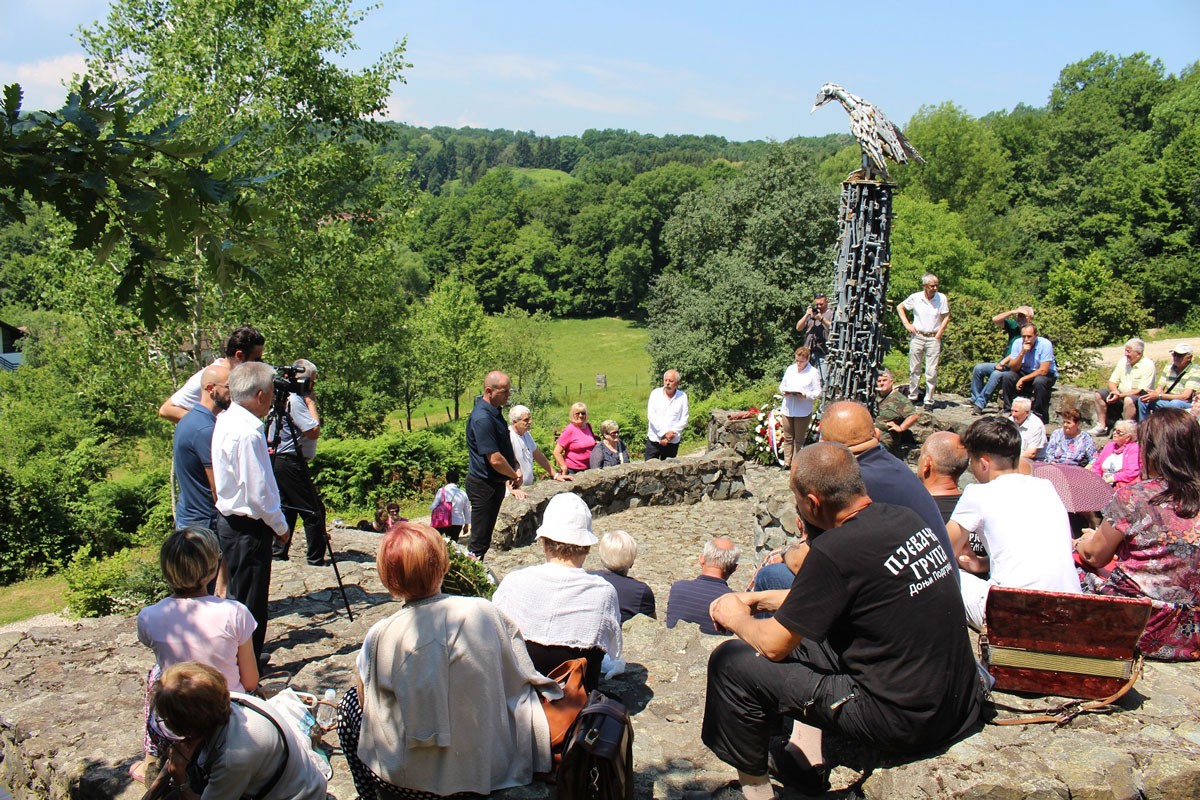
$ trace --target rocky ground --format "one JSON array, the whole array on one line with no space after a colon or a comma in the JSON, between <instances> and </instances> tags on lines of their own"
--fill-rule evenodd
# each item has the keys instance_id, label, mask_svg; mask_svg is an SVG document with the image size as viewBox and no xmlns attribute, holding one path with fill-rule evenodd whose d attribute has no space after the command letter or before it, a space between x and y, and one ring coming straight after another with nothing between
<instances>
[{"instance_id":1,"label":"rocky ground","mask_svg":"<svg viewBox=\"0 0 1200 800\"><path fill-rule=\"evenodd\" d=\"M835 764L833 797L903 798L1088 798L1092 800L1200 798L1200 665L1151 665L1120 713L1079 718L1068 728L990 726L943 752L896 762L831 740L828 748ZM152 659L148 650L137 643L132 618L56 621L0 633L0 779L17 798L138 798L143 787L130 781L126 769L140 756L143 679ZM657 621L639 617L626 624L627 673L601 686L624 701L634 715L637 797L696 798L734 778L733 771L716 760L699 740L707 655L719 639L700 635L690 624L668 631ZM394 609L374 571L375 534L340 530L334 533L340 568L355 618L347 619L332 569L306 567L298 545L295 560L274 569L268 646L272 669L288 671L296 688L316 692L331 687L341 691L353 684L353 660L367 628ZM704 501L693 506L641 507L595 519L597 533L623 528L634 534L642 548L633 573L654 588L662 617L671 581L695 576L697 555L708 536L728 535L750 552L754 501ZM520 548L488 556L498 575L541 560L538 548ZM356 797L343 758L335 751L331 798ZM745 476L748 491L757 495L773 482L766 468L751 467ZM552 798L553 788L537 784L503 793L507 798ZM748 568L735 575L734 585L743 585Z\"/></svg>"}]
</instances>

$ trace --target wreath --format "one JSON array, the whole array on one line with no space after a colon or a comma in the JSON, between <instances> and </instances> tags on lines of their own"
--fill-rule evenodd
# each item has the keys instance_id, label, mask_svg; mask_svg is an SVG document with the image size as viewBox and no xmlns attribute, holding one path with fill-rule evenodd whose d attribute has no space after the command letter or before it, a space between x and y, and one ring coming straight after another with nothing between
<instances>
[{"instance_id":1,"label":"wreath","mask_svg":"<svg viewBox=\"0 0 1200 800\"><path fill-rule=\"evenodd\" d=\"M776 393L770 402L761 409L755 408L750 409L755 415L754 435L747 456L764 465L784 465L782 446L782 396Z\"/></svg>"}]
</instances>

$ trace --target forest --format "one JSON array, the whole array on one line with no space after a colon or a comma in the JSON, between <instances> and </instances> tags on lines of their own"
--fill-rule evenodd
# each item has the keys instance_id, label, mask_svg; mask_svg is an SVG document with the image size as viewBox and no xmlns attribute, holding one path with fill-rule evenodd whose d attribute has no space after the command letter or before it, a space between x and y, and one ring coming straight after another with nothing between
<instances>
[{"instance_id":1,"label":"forest","mask_svg":"<svg viewBox=\"0 0 1200 800\"><path fill-rule=\"evenodd\" d=\"M523 131L423 128L378 119L407 66L403 41L362 70L337 66L368 14L345 0L309 0L284 7L214 3L206 14L229 13L219 27L198 11L163 24L164 5L116 0L107 18L81 31L90 77L58 109L24 109L10 88L0 122L0 320L26 329L21 369L0 374L0 583L156 542L171 520L166 481L170 431L154 412L173 387L219 350L225 331L250 322L266 333L268 361L309 357L321 367L321 405L330 438L328 489L349 498L338 477L356 443L388 437L387 457L406 459L403 492L418 493L436 471L457 459L461 422L409 433L421 403L436 401L463 415L487 366L508 370L527 405L552 402L555 381L537 341L550 318L620 317L645 327L653 373L675 366L693 398L768 384L790 360L795 321L815 291L830 290L839 183L859 164L859 149L848 134L774 142L598 129L556 138ZM1086 366L1085 349L1158 325L1200 329L1200 272L1193 267L1200 233L1200 64L1171 75L1153 55L1096 53L1064 67L1042 106L1019 106L977 118L937 97L901 126L929 163L897 167L891 291L893 303L918 288L922 272L935 272L956 309L943 357L946 390L963 389L971 365L1000 346L986 319L1016 304L1031 303L1069 368Z\"/></svg>"}]
</instances>

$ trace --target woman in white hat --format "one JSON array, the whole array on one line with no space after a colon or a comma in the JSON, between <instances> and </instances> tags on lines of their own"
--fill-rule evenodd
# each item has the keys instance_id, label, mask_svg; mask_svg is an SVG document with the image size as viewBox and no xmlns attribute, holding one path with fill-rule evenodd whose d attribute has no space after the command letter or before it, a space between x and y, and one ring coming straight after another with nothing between
<instances>
[{"instance_id":1,"label":"woman in white hat","mask_svg":"<svg viewBox=\"0 0 1200 800\"><path fill-rule=\"evenodd\" d=\"M615 661L621 657L622 638L617 593L607 581L584 570L583 565L592 545L598 541L591 529L592 514L578 494L564 492L553 497L547 506L536 537L542 540L546 563L512 572L502 580L493 598L494 604L515 623L524 637L532 661L541 673L547 674L564 661L581 657L589 659L585 685L590 691L598 686L604 654Z\"/></svg>"}]
</instances>

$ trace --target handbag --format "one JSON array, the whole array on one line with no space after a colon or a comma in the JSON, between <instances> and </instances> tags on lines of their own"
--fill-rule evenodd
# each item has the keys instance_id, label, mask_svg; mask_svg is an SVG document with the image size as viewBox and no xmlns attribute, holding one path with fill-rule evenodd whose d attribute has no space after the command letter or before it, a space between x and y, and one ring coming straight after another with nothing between
<instances>
[{"instance_id":1,"label":"handbag","mask_svg":"<svg viewBox=\"0 0 1200 800\"><path fill-rule=\"evenodd\" d=\"M625 705L593 689L574 724L568 732L562 757L557 770L558 800L632 800L634 789L633 758L633 730Z\"/></svg>"},{"instance_id":2,"label":"handbag","mask_svg":"<svg viewBox=\"0 0 1200 800\"><path fill-rule=\"evenodd\" d=\"M578 658L565 661L549 673L547 677L557 682L562 691L562 697L554 700L547 699L544 695L539 695L549 728L553 763L556 768L560 761L567 733L588 701L588 695L583 683L587 669L587 658Z\"/></svg>"},{"instance_id":3,"label":"handbag","mask_svg":"<svg viewBox=\"0 0 1200 800\"><path fill-rule=\"evenodd\" d=\"M436 528L440 528L449 527L452 523L453 504L447 495L443 486L435 497L435 505L431 515L430 526Z\"/></svg>"}]
</instances>

